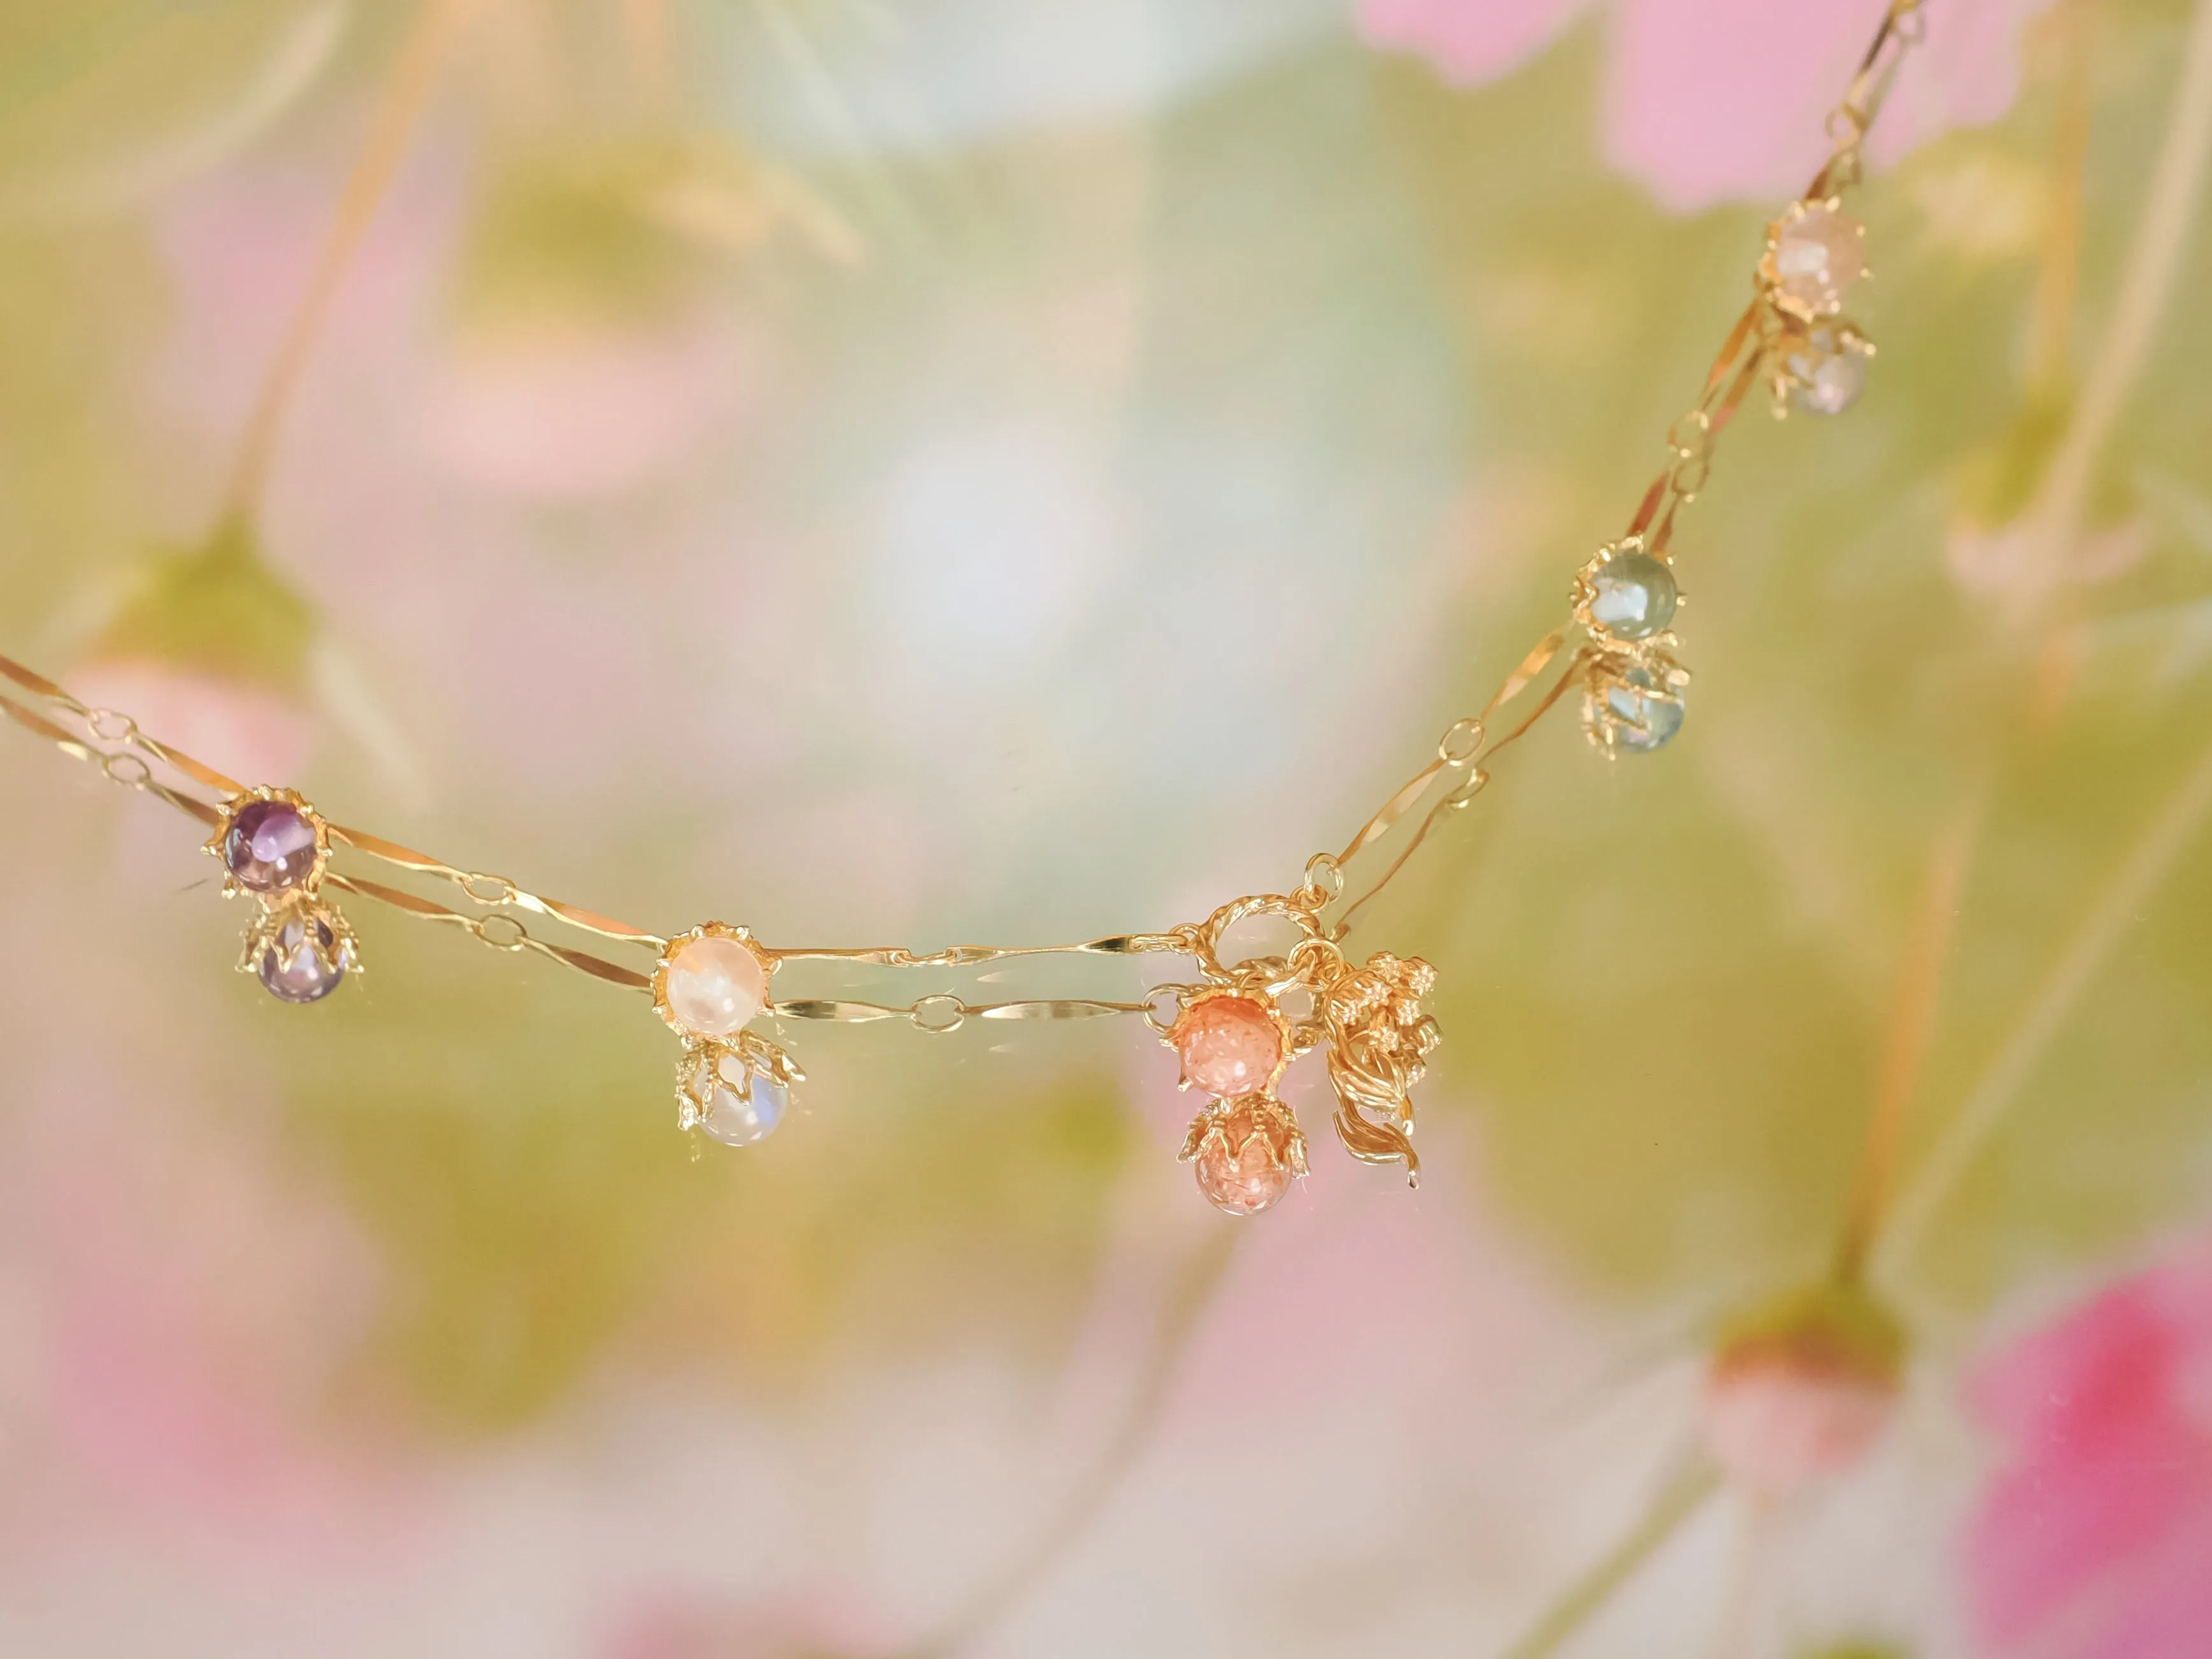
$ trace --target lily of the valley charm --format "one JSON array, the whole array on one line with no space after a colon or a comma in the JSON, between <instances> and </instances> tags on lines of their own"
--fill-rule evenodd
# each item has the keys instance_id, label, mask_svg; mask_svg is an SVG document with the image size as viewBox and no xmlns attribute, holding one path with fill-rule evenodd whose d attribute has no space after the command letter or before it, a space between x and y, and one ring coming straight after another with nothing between
<instances>
[{"instance_id":1,"label":"lily of the valley charm","mask_svg":"<svg viewBox=\"0 0 2212 1659\"><path fill-rule=\"evenodd\" d=\"M1371 956L1364 968L1346 970L1328 988L1320 1004L1328 1038L1328 1065L1340 1101L1335 1122L1340 1137L1352 1155L1371 1164L1403 1160L1410 1184L1418 1184L1419 1164L1409 1139L1413 1120L1410 1091L1425 1074L1426 1058L1441 1042L1440 1028L1421 1005L1435 986L1435 969L1426 961L1381 952Z\"/></svg>"}]
</instances>

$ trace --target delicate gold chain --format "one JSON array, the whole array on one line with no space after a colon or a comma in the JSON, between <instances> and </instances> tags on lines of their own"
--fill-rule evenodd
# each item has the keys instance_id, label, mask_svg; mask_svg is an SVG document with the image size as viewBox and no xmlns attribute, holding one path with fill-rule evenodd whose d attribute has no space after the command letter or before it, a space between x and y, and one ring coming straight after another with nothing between
<instances>
[{"instance_id":1,"label":"delicate gold chain","mask_svg":"<svg viewBox=\"0 0 2212 1659\"><path fill-rule=\"evenodd\" d=\"M1579 653L1524 719L1493 740L1488 728L1493 715L1540 677L1564 647L1572 629L1562 626L1535 644L1478 714L1456 720L1439 738L1436 759L1413 775L1367 821L1342 852L1315 860L1340 886L1342 870L1419 805L1439 779L1450 779L1399 854L1373 886L1339 914L1338 933L1396 876L1443 815L1469 805L1489 780L1483 763L1526 732L1572 688L1584 663ZM1693 504L1708 480L1717 438L1760 377L1771 344L1759 326L1767 302L1757 294L1733 325L1705 375L1698 401L1666 434L1670 460L1648 488L1627 527L1630 537L1650 534L1654 552L1668 550L1679 511ZM1895 0L1883 18L1841 103L1830 114L1827 130L1834 148L1805 191L1805 199L1822 199L1860 181L1865 137L1890 90L1905 51L1922 37L1922 0Z\"/></svg>"},{"instance_id":2,"label":"delicate gold chain","mask_svg":"<svg viewBox=\"0 0 2212 1659\"><path fill-rule=\"evenodd\" d=\"M1360 911L1386 889L1444 815L1469 805L1489 782L1489 764L1580 687L1586 723L1607 720L1607 696L1673 701L1686 674L1666 653L1671 633L1612 634L1589 611L1592 575L1621 549L1669 564L1678 519L1706 487L1718 437L1763 376L1774 385L1778 413L1790 378L1788 355L1826 330L1859 352L1870 350L1831 305L1793 308L1774 258L1784 219L1771 228L1751 301L1729 331L1692 407L1666 432L1667 463L1643 495L1622 541L1602 551L1578 579L1573 617L1531 648L1480 711L1446 727L1431 759L1370 815L1340 851L1314 854L1294 891L1232 900L1203 923L1050 945L960 945L923 952L902 945L775 950L730 929L769 973L785 963L807 961L897 969L957 969L1046 955L1183 954L1197 960L1207 987L1165 987L1141 1003L1076 998L972 1004L940 991L902 1006L830 999L762 1000L763 1011L788 1019L854 1024L898 1018L925 1032L949 1033L973 1020L1062 1020L1137 1014L1166 1034L1159 999L1171 991L1181 1006L1235 986L1273 1012L1276 996L1294 985L1313 995L1314 1016L1285 1030L1285 1055L1328 1043L1343 1107L1337 1127L1356 1157L1413 1163L1405 1093L1436 1033L1418 1006L1433 973L1424 963L1380 955L1356 969L1338 948ZM532 952L606 983L652 993L667 1016L653 966L664 970L678 940L522 888L505 876L471 870L360 830L316 821L335 847L447 890L447 902L347 870L329 872L330 884L426 921L459 928L495 951ZM34 700L30 705L0 694L0 713L127 787L145 791L222 834L233 811L257 793L141 731L131 717L87 705L52 681L1 656L0 672ZM1922 34L1921 0L1893 0L1827 127L1832 151L1790 214L1833 213L1836 198L1862 177L1863 143L1907 49ZM1218 947L1229 927L1259 915L1288 921L1302 936L1289 957L1224 963ZM1382 874L1346 903L1346 874L1407 821L1415 825ZM634 967L532 931L536 921L650 954ZM751 1054L781 1079L799 1075L774 1046L732 1041L699 1052ZM313 916L272 908L255 940L286 921L313 927ZM1528 693L1534 699L1514 723L1500 725L1500 713ZM1303 1148L1291 1127L1286 1152L1303 1171ZM1612 747L1614 727L1591 728Z\"/></svg>"}]
</instances>

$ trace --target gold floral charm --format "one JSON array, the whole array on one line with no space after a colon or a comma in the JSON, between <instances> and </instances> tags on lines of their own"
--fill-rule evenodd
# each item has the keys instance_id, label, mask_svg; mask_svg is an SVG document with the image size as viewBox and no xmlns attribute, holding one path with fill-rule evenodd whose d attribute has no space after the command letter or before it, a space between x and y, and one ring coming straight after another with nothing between
<instances>
[{"instance_id":1,"label":"gold floral charm","mask_svg":"<svg viewBox=\"0 0 2212 1659\"><path fill-rule=\"evenodd\" d=\"M1419 1164L1410 1138L1414 1116L1409 1091L1425 1077L1426 1058L1441 1043L1441 1030L1422 1005L1435 986L1436 971L1426 961L1377 952L1361 969L1347 970L1330 985L1318 1002L1328 1039L1328 1068L1340 1101L1334 1121L1340 1137L1353 1156L1371 1164L1403 1160L1410 1185L1418 1185Z\"/></svg>"},{"instance_id":2,"label":"gold floral charm","mask_svg":"<svg viewBox=\"0 0 2212 1659\"><path fill-rule=\"evenodd\" d=\"M685 1043L677 1082L679 1127L699 1130L727 1146L748 1146L764 1139L778 1127L786 1115L791 1085L804 1080L804 1073L777 1044L744 1028L766 1010L777 957L757 943L745 927L710 921L667 942L652 981L656 1012Z\"/></svg>"},{"instance_id":3,"label":"gold floral charm","mask_svg":"<svg viewBox=\"0 0 2212 1659\"><path fill-rule=\"evenodd\" d=\"M341 913L319 895L330 855L330 827L303 797L289 789L261 787L235 796L225 803L217 828L203 849L223 864L225 896L249 896L259 909L246 934L239 970L255 973L266 990L279 1000L296 1006L317 1002L330 995L359 963L356 942Z\"/></svg>"}]
</instances>

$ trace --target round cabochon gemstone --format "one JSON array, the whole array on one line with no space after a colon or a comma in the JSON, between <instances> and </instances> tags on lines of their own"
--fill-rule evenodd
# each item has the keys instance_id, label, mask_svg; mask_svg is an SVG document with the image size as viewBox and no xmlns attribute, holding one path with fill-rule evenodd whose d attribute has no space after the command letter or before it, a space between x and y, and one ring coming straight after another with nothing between
<instances>
[{"instance_id":1,"label":"round cabochon gemstone","mask_svg":"<svg viewBox=\"0 0 2212 1659\"><path fill-rule=\"evenodd\" d=\"M749 1067L738 1056L729 1055L720 1060L718 1080L703 1104L699 1125L709 1137L731 1146L748 1146L764 1139L780 1126L788 1108L788 1091L781 1083Z\"/></svg>"},{"instance_id":2,"label":"round cabochon gemstone","mask_svg":"<svg viewBox=\"0 0 2212 1659\"><path fill-rule=\"evenodd\" d=\"M1680 698L1662 692L1654 677L1642 667L1632 667L1621 675L1620 683L1607 689L1606 696L1615 745L1642 752L1656 751L1674 738L1682 723L1684 710Z\"/></svg>"},{"instance_id":3,"label":"round cabochon gemstone","mask_svg":"<svg viewBox=\"0 0 2212 1659\"><path fill-rule=\"evenodd\" d=\"M1833 209L1822 205L1811 207L1783 223L1777 234L1772 258L1773 272L1784 294L1815 313L1832 310L1848 289L1864 273L1860 223Z\"/></svg>"},{"instance_id":4,"label":"round cabochon gemstone","mask_svg":"<svg viewBox=\"0 0 2212 1659\"><path fill-rule=\"evenodd\" d=\"M708 934L683 945L666 964L665 981L665 1006L675 1023L689 1033L707 1036L728 1036L757 1016L766 1004L767 971L758 957L740 940Z\"/></svg>"},{"instance_id":5,"label":"round cabochon gemstone","mask_svg":"<svg viewBox=\"0 0 2212 1659\"><path fill-rule=\"evenodd\" d=\"M1803 349L1791 355L1785 364L1796 382L1790 393L1794 406L1808 414L1832 416L1844 412L1855 404L1864 387L1867 362L1863 351L1854 349L1837 340L1828 330L1815 330Z\"/></svg>"},{"instance_id":6,"label":"round cabochon gemstone","mask_svg":"<svg viewBox=\"0 0 2212 1659\"><path fill-rule=\"evenodd\" d=\"M336 990L351 965L351 946L337 939L331 928L319 919L295 917L286 921L262 952L257 975L266 991L281 1000L299 1006L319 1001Z\"/></svg>"},{"instance_id":7,"label":"round cabochon gemstone","mask_svg":"<svg viewBox=\"0 0 2212 1659\"><path fill-rule=\"evenodd\" d=\"M234 815L222 842L223 863L240 884L255 892L276 893L302 885L313 873L318 855L318 837L313 822L295 806L281 800L253 800Z\"/></svg>"},{"instance_id":8,"label":"round cabochon gemstone","mask_svg":"<svg viewBox=\"0 0 2212 1659\"><path fill-rule=\"evenodd\" d=\"M1201 1192L1214 1206L1232 1215L1252 1216L1270 1208L1286 1191L1294 1175L1285 1147L1279 1146L1268 1127L1250 1107L1240 1107L1228 1114L1206 1141L1195 1162L1195 1177Z\"/></svg>"},{"instance_id":9,"label":"round cabochon gemstone","mask_svg":"<svg viewBox=\"0 0 2212 1659\"><path fill-rule=\"evenodd\" d=\"M1270 1085L1284 1057L1282 1033L1271 1012L1255 999L1239 995L1212 996L1192 1004L1173 1027L1172 1042L1182 1060L1182 1081L1217 1097L1226 1098L1261 1090Z\"/></svg>"},{"instance_id":10,"label":"round cabochon gemstone","mask_svg":"<svg viewBox=\"0 0 2212 1659\"><path fill-rule=\"evenodd\" d=\"M1663 631L1671 622L1678 603L1678 587L1670 566L1649 553L1633 550L1619 554L1598 566L1590 579L1591 587L1589 611L1592 622L1619 640L1644 640Z\"/></svg>"}]
</instances>

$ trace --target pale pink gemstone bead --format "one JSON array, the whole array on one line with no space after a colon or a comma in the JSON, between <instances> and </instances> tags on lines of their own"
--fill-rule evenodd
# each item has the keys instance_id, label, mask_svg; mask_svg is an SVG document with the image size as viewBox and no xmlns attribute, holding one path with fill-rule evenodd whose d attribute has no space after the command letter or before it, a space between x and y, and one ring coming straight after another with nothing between
<instances>
[{"instance_id":1,"label":"pale pink gemstone bead","mask_svg":"<svg viewBox=\"0 0 2212 1659\"><path fill-rule=\"evenodd\" d=\"M1201 1192L1218 1208L1235 1215L1255 1215L1272 1206L1285 1193L1294 1176L1285 1149L1250 1108L1239 1108L1228 1115L1218 1129L1206 1142L1195 1163L1195 1176Z\"/></svg>"},{"instance_id":2,"label":"pale pink gemstone bead","mask_svg":"<svg viewBox=\"0 0 2212 1659\"><path fill-rule=\"evenodd\" d=\"M1705 1434L1714 1457L1741 1486L1758 1492L1784 1495L1854 1466L1872 1448L1894 1414L1898 1391L1887 1380L1829 1358L1769 1350L1722 1361L1709 1374L1701 1406Z\"/></svg>"},{"instance_id":3,"label":"pale pink gemstone bead","mask_svg":"<svg viewBox=\"0 0 2212 1659\"><path fill-rule=\"evenodd\" d=\"M1814 207L1781 226L1772 257L1774 274L1784 293L1814 313L1824 313L1836 307L1849 287L1864 273L1860 223L1839 212L1826 207Z\"/></svg>"},{"instance_id":4,"label":"pale pink gemstone bead","mask_svg":"<svg viewBox=\"0 0 2212 1659\"><path fill-rule=\"evenodd\" d=\"M665 1000L672 1017L685 1031L706 1037L732 1034L760 1013L765 1003L768 976L758 957L739 940L709 935L682 945L667 966L665 982Z\"/></svg>"},{"instance_id":5,"label":"pale pink gemstone bead","mask_svg":"<svg viewBox=\"0 0 2212 1659\"><path fill-rule=\"evenodd\" d=\"M1283 1036L1272 1013L1255 1000L1242 996L1215 996L1195 1003L1185 1012L1174 1026L1170 1038L1182 1060L1182 1082L1223 1099L1267 1089L1283 1059Z\"/></svg>"}]
</instances>

